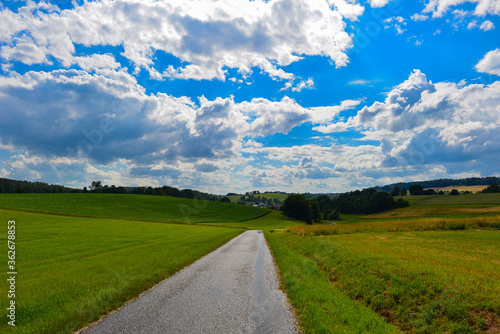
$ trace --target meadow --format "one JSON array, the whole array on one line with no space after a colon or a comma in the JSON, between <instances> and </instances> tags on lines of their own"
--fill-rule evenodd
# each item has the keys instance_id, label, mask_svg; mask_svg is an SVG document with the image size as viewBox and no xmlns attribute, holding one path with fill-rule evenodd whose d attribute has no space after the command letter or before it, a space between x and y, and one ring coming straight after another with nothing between
<instances>
[{"instance_id":1,"label":"meadow","mask_svg":"<svg viewBox=\"0 0 500 334\"><path fill-rule=\"evenodd\" d=\"M318 284L310 290L322 289L314 294L342 295L384 317L387 322L407 333L498 333L500 329L500 287L498 283L500 279L500 231L473 230L469 231L451 231L363 233L331 236L304 237L291 233L275 232L270 240L274 247L286 248L288 252L299 254L316 265L327 278L330 284L320 288ZM284 265L278 260L283 282L288 291L293 291L297 281L303 284L310 279L311 271L302 274L290 263ZM312 333L321 328L328 328L319 332L336 333L335 327L328 325L325 320L305 331ZM378 324L375 328L352 329L352 333L373 332L385 333L393 332ZM321 309L324 299L315 302L306 297L315 307ZM302 297L294 302L295 295L291 293L292 302L301 309ZM342 314L346 312L340 304L331 312Z\"/></svg>"},{"instance_id":2,"label":"meadow","mask_svg":"<svg viewBox=\"0 0 500 334\"><path fill-rule=\"evenodd\" d=\"M17 304L16 327L8 326L6 321L0 322L0 333L70 333L116 308L206 254L214 250L242 232L242 229L190 225L164 224L125 220L71 217L4 210L0 211L1 224L7 232L7 222L14 219L16 223ZM9 300L6 293L2 293L0 300L0 317L5 320Z\"/></svg>"},{"instance_id":3,"label":"meadow","mask_svg":"<svg viewBox=\"0 0 500 334\"><path fill-rule=\"evenodd\" d=\"M88 194L0 194L0 208L6 209L86 217L111 218L149 221L166 222L196 223L201 222L210 223L215 222L242 221L259 217L264 215L270 211L264 209L240 205L236 206L229 203L212 202L195 199L189 199L161 196L86 193Z\"/></svg>"},{"instance_id":4,"label":"meadow","mask_svg":"<svg viewBox=\"0 0 500 334\"><path fill-rule=\"evenodd\" d=\"M409 207L367 216L344 215L336 224L298 225L282 231L266 232L280 271L282 285L296 309L305 333L390 333L394 332L417 333L500 333L500 207L500 194L478 194L454 196L419 196L409 197L413 204ZM357 323L352 320L357 311L348 301L367 312ZM371 319L367 325L362 319Z\"/></svg>"}]
</instances>

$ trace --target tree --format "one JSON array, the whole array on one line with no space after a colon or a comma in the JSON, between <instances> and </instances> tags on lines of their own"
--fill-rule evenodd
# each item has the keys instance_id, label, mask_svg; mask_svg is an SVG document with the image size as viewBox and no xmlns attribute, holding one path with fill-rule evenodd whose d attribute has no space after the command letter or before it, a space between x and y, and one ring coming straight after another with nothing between
<instances>
[{"instance_id":1,"label":"tree","mask_svg":"<svg viewBox=\"0 0 500 334\"><path fill-rule=\"evenodd\" d=\"M412 185L409 189L410 195L415 196L421 195L423 191L423 187L419 185Z\"/></svg>"},{"instance_id":2,"label":"tree","mask_svg":"<svg viewBox=\"0 0 500 334\"><path fill-rule=\"evenodd\" d=\"M299 220L304 221L310 220L309 204L304 195L296 194L287 197L283 204L283 212L285 216L291 218Z\"/></svg>"},{"instance_id":3,"label":"tree","mask_svg":"<svg viewBox=\"0 0 500 334\"><path fill-rule=\"evenodd\" d=\"M229 197L225 196L221 198L220 201L220 202L227 203L231 203L231 201Z\"/></svg>"},{"instance_id":4,"label":"tree","mask_svg":"<svg viewBox=\"0 0 500 334\"><path fill-rule=\"evenodd\" d=\"M100 181L92 181L92 183L90 187L89 187L91 192L100 192L102 189L102 182Z\"/></svg>"},{"instance_id":5,"label":"tree","mask_svg":"<svg viewBox=\"0 0 500 334\"><path fill-rule=\"evenodd\" d=\"M391 196L395 197L396 196L400 196L401 194L401 192L399 186L396 186L391 192Z\"/></svg>"},{"instance_id":6,"label":"tree","mask_svg":"<svg viewBox=\"0 0 500 334\"><path fill-rule=\"evenodd\" d=\"M450 195L459 195L459 193L457 189L452 189L450 193Z\"/></svg>"},{"instance_id":7,"label":"tree","mask_svg":"<svg viewBox=\"0 0 500 334\"><path fill-rule=\"evenodd\" d=\"M339 212L337 210L333 210L335 211L330 212L326 218L328 220L339 220L340 218Z\"/></svg>"},{"instance_id":8,"label":"tree","mask_svg":"<svg viewBox=\"0 0 500 334\"><path fill-rule=\"evenodd\" d=\"M400 195L403 196L407 196L407 189L406 188L402 188L400 192Z\"/></svg>"},{"instance_id":9,"label":"tree","mask_svg":"<svg viewBox=\"0 0 500 334\"><path fill-rule=\"evenodd\" d=\"M500 186L496 184L493 184L482 190L482 193L500 193Z\"/></svg>"},{"instance_id":10,"label":"tree","mask_svg":"<svg viewBox=\"0 0 500 334\"><path fill-rule=\"evenodd\" d=\"M309 212L309 219L305 221L309 223L313 222L318 223L319 223L321 219L320 210L318 202L315 200L308 200Z\"/></svg>"}]
</instances>

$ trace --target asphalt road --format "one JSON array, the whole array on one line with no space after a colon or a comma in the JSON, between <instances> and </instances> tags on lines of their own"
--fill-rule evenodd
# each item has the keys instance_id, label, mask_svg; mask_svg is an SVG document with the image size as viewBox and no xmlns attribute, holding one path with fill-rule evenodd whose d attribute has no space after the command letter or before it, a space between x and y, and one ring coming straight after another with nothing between
<instances>
[{"instance_id":1,"label":"asphalt road","mask_svg":"<svg viewBox=\"0 0 500 334\"><path fill-rule=\"evenodd\" d=\"M298 333L294 318L286 304L286 297L279 287L276 269L270 252L263 235L260 231L247 231L173 276L163 281L116 312L105 317L100 321L83 330L81 334L102 334L133 333L156 334L173 333L177 334L190 333L228 333L232 334L243 333Z\"/></svg>"}]
</instances>

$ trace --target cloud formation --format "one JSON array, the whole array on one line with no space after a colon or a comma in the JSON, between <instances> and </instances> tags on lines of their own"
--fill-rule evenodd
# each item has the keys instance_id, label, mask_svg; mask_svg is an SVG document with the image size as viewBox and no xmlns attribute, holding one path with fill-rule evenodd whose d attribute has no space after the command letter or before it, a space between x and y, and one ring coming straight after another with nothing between
<instances>
[{"instance_id":1,"label":"cloud formation","mask_svg":"<svg viewBox=\"0 0 500 334\"><path fill-rule=\"evenodd\" d=\"M327 57L339 67L344 66L348 63L347 51L352 47L351 37L346 33L343 18L354 19L362 14L364 7L341 0L330 1L331 8L326 1L319 0L227 1L156 1L118 0L112 1L86 2L72 10L61 10L57 7L42 3L25 7L16 14L5 8L0 13L0 30L3 41L9 42L1 48L0 56L6 61L30 64L58 62L67 67L75 63L85 70L89 69L89 63L75 56L75 46L123 46L123 55L131 61L136 71L147 69L153 78L212 79L225 80L228 68L235 68L243 76L249 75L253 68L258 68L276 79L290 80L294 76L279 68L300 60L304 56L318 55ZM170 66L162 73L156 68L153 59L154 53L160 50L172 55L186 64L178 67ZM116 69L116 64L104 55L93 55L100 58L100 65Z\"/></svg>"},{"instance_id":2,"label":"cloud formation","mask_svg":"<svg viewBox=\"0 0 500 334\"><path fill-rule=\"evenodd\" d=\"M488 52L475 67L475 68L478 72L491 74L500 76L500 49L496 49Z\"/></svg>"},{"instance_id":3,"label":"cloud formation","mask_svg":"<svg viewBox=\"0 0 500 334\"><path fill-rule=\"evenodd\" d=\"M488 14L495 15L500 15L500 1L496 0L429 0L423 12L426 13L432 13L432 17L441 17L453 7L466 3L470 3L477 4L473 13L477 16L484 16Z\"/></svg>"}]
</instances>

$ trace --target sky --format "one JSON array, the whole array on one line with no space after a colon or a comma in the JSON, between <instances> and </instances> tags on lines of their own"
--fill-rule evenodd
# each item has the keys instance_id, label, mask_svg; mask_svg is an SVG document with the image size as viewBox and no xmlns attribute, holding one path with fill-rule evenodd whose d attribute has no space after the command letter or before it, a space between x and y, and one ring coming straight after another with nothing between
<instances>
[{"instance_id":1,"label":"sky","mask_svg":"<svg viewBox=\"0 0 500 334\"><path fill-rule=\"evenodd\" d=\"M119 186L173 186L221 194L254 190L323 193L333 193L398 182L450 178L500 176L500 0L429 0L409 1L387 0L190 0L0 1L0 177L60 184L80 188L96 180Z\"/></svg>"}]
</instances>

